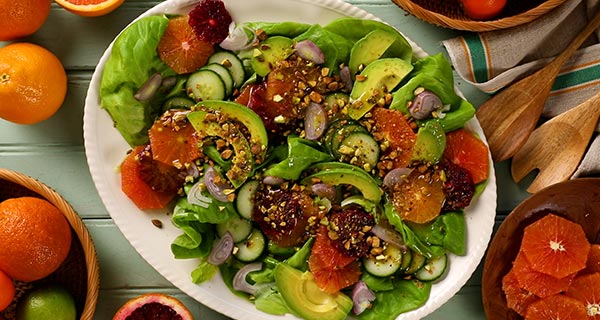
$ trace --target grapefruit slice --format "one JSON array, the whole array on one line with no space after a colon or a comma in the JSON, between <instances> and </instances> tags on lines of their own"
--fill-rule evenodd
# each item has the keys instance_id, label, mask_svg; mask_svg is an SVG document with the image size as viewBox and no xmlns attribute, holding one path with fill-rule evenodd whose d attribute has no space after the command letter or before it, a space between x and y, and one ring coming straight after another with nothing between
<instances>
[{"instance_id":1,"label":"grapefruit slice","mask_svg":"<svg viewBox=\"0 0 600 320\"><path fill-rule=\"evenodd\" d=\"M535 301L540 299L532 293L520 287L515 273L513 268L502 278L502 289L506 297L508 307L516 312L521 316L525 316L527 308Z\"/></svg>"},{"instance_id":2,"label":"grapefruit slice","mask_svg":"<svg viewBox=\"0 0 600 320\"><path fill-rule=\"evenodd\" d=\"M558 278L562 278L575 273L585 268L590 246L582 227L578 224L572 222L566 219L553 214L548 214L525 228L520 251L524 253L533 270Z\"/></svg>"},{"instance_id":3,"label":"grapefruit slice","mask_svg":"<svg viewBox=\"0 0 600 320\"><path fill-rule=\"evenodd\" d=\"M55 2L67 10L75 14L82 16L89 16L87 17L99 16L107 14L118 8L125 0L56 0Z\"/></svg>"},{"instance_id":4,"label":"grapefruit slice","mask_svg":"<svg viewBox=\"0 0 600 320\"><path fill-rule=\"evenodd\" d=\"M489 153L488 148L483 142L472 133L465 129L459 129L446 134L446 148L444 151L444 156L452 162L466 169L470 172L475 184L482 182L487 179L489 175L490 165L488 154Z\"/></svg>"},{"instance_id":5,"label":"grapefruit slice","mask_svg":"<svg viewBox=\"0 0 600 320\"><path fill-rule=\"evenodd\" d=\"M527 310L525 319L532 320L578 320L587 319L584 304L573 298L560 294L556 295L550 296L539 300L531 304Z\"/></svg>"},{"instance_id":6,"label":"grapefruit slice","mask_svg":"<svg viewBox=\"0 0 600 320\"><path fill-rule=\"evenodd\" d=\"M559 279L549 275L533 270L522 252L520 252L514 262L513 267L514 272L520 287L534 294L539 297L543 298L563 292L567 290L575 276L575 273Z\"/></svg>"},{"instance_id":7,"label":"grapefruit slice","mask_svg":"<svg viewBox=\"0 0 600 320\"><path fill-rule=\"evenodd\" d=\"M586 308L588 319L600 319L600 273L594 273L590 274L577 276L565 294L582 302Z\"/></svg>"},{"instance_id":8,"label":"grapefruit slice","mask_svg":"<svg viewBox=\"0 0 600 320\"><path fill-rule=\"evenodd\" d=\"M116 313L112 320L139 319L173 319L192 320L193 316L187 307L177 299L171 296L159 293L147 293L149 294L144 294L127 301Z\"/></svg>"}]
</instances>

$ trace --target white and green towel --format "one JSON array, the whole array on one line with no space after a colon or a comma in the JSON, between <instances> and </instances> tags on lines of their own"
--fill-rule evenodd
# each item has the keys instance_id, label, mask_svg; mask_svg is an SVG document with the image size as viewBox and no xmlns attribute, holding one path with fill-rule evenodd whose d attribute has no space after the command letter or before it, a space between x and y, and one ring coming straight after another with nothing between
<instances>
[{"instance_id":1,"label":"white and green towel","mask_svg":"<svg viewBox=\"0 0 600 320\"><path fill-rule=\"evenodd\" d=\"M518 79L533 72L546 64L566 46L584 27L589 19L600 7L600 0L569 0L547 14L527 24L509 29L479 33L468 33L464 36L442 41L458 74L466 81L485 92L494 93ZM576 106L600 90L600 34L598 30L595 35L591 36L562 68L555 82L544 109L543 116L548 118L559 114ZM600 136L595 136L574 177L600 175Z\"/></svg>"}]
</instances>

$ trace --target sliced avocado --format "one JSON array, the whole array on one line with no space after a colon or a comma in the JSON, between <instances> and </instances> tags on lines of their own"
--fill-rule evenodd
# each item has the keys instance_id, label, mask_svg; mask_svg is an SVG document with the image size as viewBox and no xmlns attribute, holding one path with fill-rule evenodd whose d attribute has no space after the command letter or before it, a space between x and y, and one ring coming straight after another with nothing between
<instances>
[{"instance_id":1,"label":"sliced avocado","mask_svg":"<svg viewBox=\"0 0 600 320\"><path fill-rule=\"evenodd\" d=\"M300 271L285 263L279 263L274 270L274 277L278 288L288 307L296 314L304 319L311 320L341 320L346 319L353 306L353 301L347 296L340 292L333 294L327 293L319 288L314 280L312 273Z\"/></svg>"},{"instance_id":2,"label":"sliced avocado","mask_svg":"<svg viewBox=\"0 0 600 320\"><path fill-rule=\"evenodd\" d=\"M196 130L203 136L218 136L230 143L233 148L235 154L232 159L231 166L225 174L235 188L240 187L248 178L252 172L253 162L253 156L250 144L243 134L236 129L234 124L230 124L229 129L223 129L218 122L205 120L209 112L198 110L188 114L188 120ZM237 134L230 134L233 132L237 132Z\"/></svg>"},{"instance_id":3,"label":"sliced avocado","mask_svg":"<svg viewBox=\"0 0 600 320\"><path fill-rule=\"evenodd\" d=\"M345 184L353 186L360 190L364 198L375 203L379 203L382 195L382 191L379 187L375 179L361 170L356 170L342 168L338 169L331 169L317 172L303 179L300 183L307 185L314 183L317 181L328 184L335 185Z\"/></svg>"},{"instance_id":4,"label":"sliced avocado","mask_svg":"<svg viewBox=\"0 0 600 320\"><path fill-rule=\"evenodd\" d=\"M395 41L399 41L399 35L380 29L372 31L355 43L351 51L348 65L352 74L356 74L359 70L361 64L365 66L374 61L383 57L386 52L392 45Z\"/></svg>"},{"instance_id":5,"label":"sliced avocado","mask_svg":"<svg viewBox=\"0 0 600 320\"><path fill-rule=\"evenodd\" d=\"M438 163L442 157L446 144L446 136L443 128L437 121L429 121L424 124L424 126L420 127L417 134L413 151L412 160L433 163Z\"/></svg>"},{"instance_id":6,"label":"sliced avocado","mask_svg":"<svg viewBox=\"0 0 600 320\"><path fill-rule=\"evenodd\" d=\"M360 118L374 107L379 99L387 92L391 92L413 68L413 65L406 61L398 58L386 58L376 60L367 65L357 78L352 89L350 96L351 105L348 111L348 115L355 120Z\"/></svg>"},{"instance_id":7,"label":"sliced avocado","mask_svg":"<svg viewBox=\"0 0 600 320\"><path fill-rule=\"evenodd\" d=\"M259 44L254 50L252 55L251 64L256 74L263 77L267 75L278 62L286 59L293 51L293 40L283 36L272 36L259 43Z\"/></svg>"}]
</instances>

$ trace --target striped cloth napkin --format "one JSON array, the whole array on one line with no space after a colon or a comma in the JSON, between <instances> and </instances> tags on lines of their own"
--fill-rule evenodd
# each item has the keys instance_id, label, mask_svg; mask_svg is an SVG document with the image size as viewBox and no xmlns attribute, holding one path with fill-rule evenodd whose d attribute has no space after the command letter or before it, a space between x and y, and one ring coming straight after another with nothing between
<instances>
[{"instance_id":1,"label":"striped cloth napkin","mask_svg":"<svg viewBox=\"0 0 600 320\"><path fill-rule=\"evenodd\" d=\"M569 0L547 14L525 25L503 30L478 33L469 33L459 37L442 41L458 74L466 81L485 92L493 93L510 84L515 80L532 73L549 62L551 58L561 52L586 24L588 20L600 7L600 0ZM600 90L600 31L598 29L595 35L591 36L562 68L555 82L543 112L543 117L550 118L576 106ZM573 177L600 175L600 136L595 134L581 163ZM596 131L600 132L600 124Z\"/></svg>"}]
</instances>

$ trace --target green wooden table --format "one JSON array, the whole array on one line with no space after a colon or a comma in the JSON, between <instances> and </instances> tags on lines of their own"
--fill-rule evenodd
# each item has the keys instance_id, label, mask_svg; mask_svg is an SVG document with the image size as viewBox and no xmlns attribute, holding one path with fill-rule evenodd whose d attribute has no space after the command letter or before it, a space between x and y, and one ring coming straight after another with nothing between
<instances>
[{"instance_id":1,"label":"green wooden table","mask_svg":"<svg viewBox=\"0 0 600 320\"><path fill-rule=\"evenodd\" d=\"M74 15L53 4L49 19L36 34L23 40L39 44L54 52L62 61L68 73L68 91L65 103L56 115L42 123L28 126L18 125L0 120L0 167L18 171L38 179L55 189L70 203L83 219L93 238L100 262L100 292L95 319L110 319L117 309L127 300L142 293L159 291L179 298L191 309L197 319L228 319L192 299L168 282L137 254L110 218L97 193L88 170L83 143L83 122L84 102L90 79L100 57L118 32L137 16L160 1L127 0L120 8L108 15L95 18L86 18ZM458 32L430 25L411 16L388 0L347 0L351 3L377 16L397 28L431 54L443 51L442 40L456 36ZM482 263L469 281L452 299L426 319L485 319L481 298L481 269ZM507 163L495 163L499 191L496 225L519 203L528 196L523 187L512 183ZM468 99L477 107L488 97L456 77L457 84Z\"/></svg>"}]
</instances>

